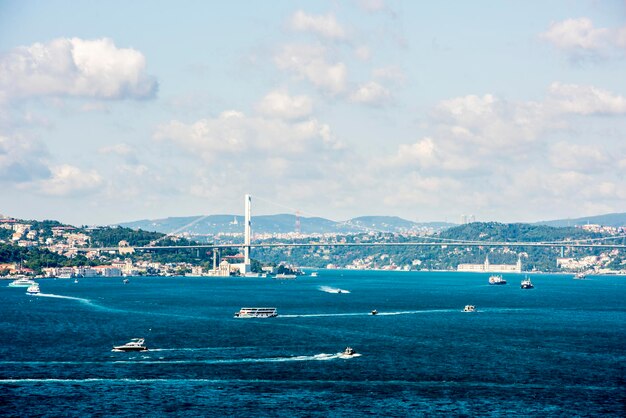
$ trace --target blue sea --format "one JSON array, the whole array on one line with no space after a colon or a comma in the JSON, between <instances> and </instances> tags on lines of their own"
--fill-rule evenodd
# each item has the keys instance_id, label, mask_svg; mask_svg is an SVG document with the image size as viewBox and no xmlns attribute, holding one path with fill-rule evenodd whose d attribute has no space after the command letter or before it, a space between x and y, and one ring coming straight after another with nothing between
<instances>
[{"instance_id":1,"label":"blue sea","mask_svg":"<svg viewBox=\"0 0 626 418\"><path fill-rule=\"evenodd\" d=\"M126 285L118 278L39 280L42 294L29 297L23 288L0 287L0 416L281 416L626 416L626 277L593 276L586 280L573 280L571 275L532 275L534 290L520 290L521 275L505 275L506 286L489 286L487 274L321 270L319 276L285 280L239 278L135 277ZM242 307L277 307L279 317L266 319L233 319L233 314ZM137 353L111 352L112 347L136 337L145 337L149 351ZM339 354L349 345L359 354L348 358ZM477 306L474 313L461 312L468 303Z\"/></svg>"}]
</instances>

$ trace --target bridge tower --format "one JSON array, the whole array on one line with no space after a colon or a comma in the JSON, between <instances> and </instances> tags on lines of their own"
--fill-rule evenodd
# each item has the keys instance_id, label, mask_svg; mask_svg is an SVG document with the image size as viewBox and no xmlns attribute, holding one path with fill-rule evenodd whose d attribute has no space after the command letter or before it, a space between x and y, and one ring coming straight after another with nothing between
<instances>
[{"instance_id":1,"label":"bridge tower","mask_svg":"<svg viewBox=\"0 0 626 418\"><path fill-rule=\"evenodd\" d=\"M245 220L244 249L244 271L241 273L245 274L251 272L250 252L251 236L251 195L247 194L245 196Z\"/></svg>"}]
</instances>

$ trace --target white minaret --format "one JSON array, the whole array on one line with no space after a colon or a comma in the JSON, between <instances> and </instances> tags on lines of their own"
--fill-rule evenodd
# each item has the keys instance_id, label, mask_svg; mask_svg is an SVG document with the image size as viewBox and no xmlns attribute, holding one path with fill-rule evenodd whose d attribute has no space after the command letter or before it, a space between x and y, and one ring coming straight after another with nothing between
<instances>
[{"instance_id":1,"label":"white minaret","mask_svg":"<svg viewBox=\"0 0 626 418\"><path fill-rule=\"evenodd\" d=\"M250 271L250 255L251 233L251 195L247 194L245 196L245 224L244 257L244 268L246 273Z\"/></svg>"}]
</instances>

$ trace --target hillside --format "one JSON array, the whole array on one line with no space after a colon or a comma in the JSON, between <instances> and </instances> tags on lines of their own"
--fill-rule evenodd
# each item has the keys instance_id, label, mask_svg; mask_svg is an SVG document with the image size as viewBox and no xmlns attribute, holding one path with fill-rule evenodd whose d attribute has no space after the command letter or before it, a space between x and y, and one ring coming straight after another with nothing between
<instances>
[{"instance_id":1,"label":"hillside","mask_svg":"<svg viewBox=\"0 0 626 418\"><path fill-rule=\"evenodd\" d=\"M474 222L474 223L462 225L445 230L440 233L440 237L448 239L463 240L502 241L523 241L528 242L572 240L599 237L600 234L589 232L579 228L571 227L555 227L544 225L535 225L518 223L512 224L505 224L493 222Z\"/></svg>"},{"instance_id":2,"label":"hillside","mask_svg":"<svg viewBox=\"0 0 626 418\"><path fill-rule=\"evenodd\" d=\"M599 224L599 225L615 227L626 226L626 213L613 213L609 214L600 215L571 219L563 219L537 222L538 225L545 225L555 227L579 226L587 224Z\"/></svg>"},{"instance_id":3,"label":"hillside","mask_svg":"<svg viewBox=\"0 0 626 418\"><path fill-rule=\"evenodd\" d=\"M371 231L386 232L430 231L437 232L454 225L442 222L417 223L397 217L385 216L363 216L340 222L318 217L300 217L300 233L307 234L341 233L341 234ZM244 217L236 215L210 215L205 217L198 216L186 217L171 217L153 220L143 220L120 223L119 226L130 228L164 233L181 232L197 235L215 235L219 233L225 233L230 234L243 232ZM291 214L279 214L275 215L252 216L253 232L261 234L267 233L274 234L296 232L296 216Z\"/></svg>"}]
</instances>

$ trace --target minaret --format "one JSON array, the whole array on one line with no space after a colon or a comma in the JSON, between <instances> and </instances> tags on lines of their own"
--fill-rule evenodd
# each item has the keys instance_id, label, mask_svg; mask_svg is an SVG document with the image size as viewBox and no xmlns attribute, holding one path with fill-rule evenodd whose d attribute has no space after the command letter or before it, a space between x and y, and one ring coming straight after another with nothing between
<instances>
[{"instance_id":1,"label":"minaret","mask_svg":"<svg viewBox=\"0 0 626 418\"><path fill-rule=\"evenodd\" d=\"M244 255L244 273L250 272L250 264L251 266L250 257L251 231L251 195L247 194L245 196L245 222Z\"/></svg>"}]
</instances>

